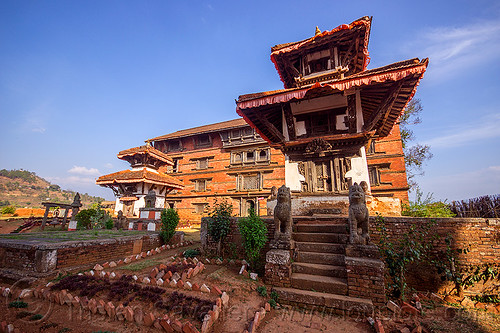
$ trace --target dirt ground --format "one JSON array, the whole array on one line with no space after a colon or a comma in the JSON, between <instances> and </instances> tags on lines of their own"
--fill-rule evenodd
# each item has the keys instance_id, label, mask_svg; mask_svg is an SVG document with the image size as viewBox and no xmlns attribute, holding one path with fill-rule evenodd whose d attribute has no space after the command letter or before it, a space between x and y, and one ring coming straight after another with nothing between
<instances>
[{"instance_id":1,"label":"dirt ground","mask_svg":"<svg viewBox=\"0 0 500 333\"><path fill-rule=\"evenodd\" d=\"M24 219L17 219L8 221L4 219L0 219L0 234L6 234L10 233L15 230L21 225L24 223Z\"/></svg>"}]
</instances>

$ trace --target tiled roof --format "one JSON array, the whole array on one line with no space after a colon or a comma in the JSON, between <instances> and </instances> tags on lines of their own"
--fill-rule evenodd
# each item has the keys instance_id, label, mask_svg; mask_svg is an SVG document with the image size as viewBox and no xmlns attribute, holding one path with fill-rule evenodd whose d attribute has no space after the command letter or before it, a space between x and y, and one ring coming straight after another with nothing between
<instances>
[{"instance_id":1,"label":"tiled roof","mask_svg":"<svg viewBox=\"0 0 500 333\"><path fill-rule=\"evenodd\" d=\"M153 172L145 168L139 170L125 170L102 176L97 179L96 182L97 185L105 185L119 183L132 183L143 182L164 185L180 189L184 188L182 182L169 175Z\"/></svg>"},{"instance_id":2,"label":"tiled roof","mask_svg":"<svg viewBox=\"0 0 500 333\"><path fill-rule=\"evenodd\" d=\"M206 125L187 129L181 130L171 133L146 140L148 142L164 140L177 138L189 136L204 133L216 132L222 130L233 128L249 126L242 118L227 121Z\"/></svg>"},{"instance_id":3,"label":"tiled roof","mask_svg":"<svg viewBox=\"0 0 500 333\"><path fill-rule=\"evenodd\" d=\"M149 145L144 145L142 146L136 147L124 150L119 152L117 156L121 159L126 156L130 156L138 154L148 154L164 162L166 162L170 164L174 164L171 158L164 153Z\"/></svg>"}]
</instances>

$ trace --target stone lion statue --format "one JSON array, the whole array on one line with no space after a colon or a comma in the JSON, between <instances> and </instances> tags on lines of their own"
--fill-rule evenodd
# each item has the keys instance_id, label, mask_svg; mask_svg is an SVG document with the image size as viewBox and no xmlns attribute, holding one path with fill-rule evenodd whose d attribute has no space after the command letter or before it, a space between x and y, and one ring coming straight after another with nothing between
<instances>
[{"instance_id":1,"label":"stone lion statue","mask_svg":"<svg viewBox=\"0 0 500 333\"><path fill-rule=\"evenodd\" d=\"M368 244L370 240L369 231L369 214L366 205L365 193L362 187L355 182L349 189L349 216L348 216L350 228L350 244Z\"/></svg>"},{"instance_id":2,"label":"stone lion statue","mask_svg":"<svg viewBox=\"0 0 500 333\"><path fill-rule=\"evenodd\" d=\"M288 247L291 239L292 227L291 197L290 189L284 185L278 189L277 194L277 203L274 209L274 216L275 232L274 241L277 246L279 243L288 244Z\"/></svg>"}]
</instances>

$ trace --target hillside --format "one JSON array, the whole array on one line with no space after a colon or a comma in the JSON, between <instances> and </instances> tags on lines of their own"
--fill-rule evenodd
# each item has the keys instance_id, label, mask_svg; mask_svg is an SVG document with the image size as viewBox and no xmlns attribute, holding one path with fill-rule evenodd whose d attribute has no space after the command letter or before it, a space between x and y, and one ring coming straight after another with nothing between
<instances>
[{"instance_id":1,"label":"hillside","mask_svg":"<svg viewBox=\"0 0 500 333\"><path fill-rule=\"evenodd\" d=\"M44 201L49 201L65 203L71 203L76 193L76 192L61 189L59 185L53 184L38 176L34 172L30 172L25 170L8 170L2 169L0 172L0 206L6 206L11 205L18 207L43 208L41 204ZM82 203L84 208L90 206L92 203L104 201L103 198L91 196L86 193L80 193Z\"/></svg>"}]
</instances>

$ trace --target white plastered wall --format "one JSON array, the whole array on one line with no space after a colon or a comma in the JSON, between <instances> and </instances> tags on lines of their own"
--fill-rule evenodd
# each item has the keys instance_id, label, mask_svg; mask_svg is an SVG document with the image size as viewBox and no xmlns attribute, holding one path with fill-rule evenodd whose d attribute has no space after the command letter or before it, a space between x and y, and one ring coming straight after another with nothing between
<instances>
[{"instance_id":1,"label":"white plastered wall","mask_svg":"<svg viewBox=\"0 0 500 333\"><path fill-rule=\"evenodd\" d=\"M359 183L363 181L367 183L369 192L371 191L369 177L365 148L361 146L360 153L360 157L355 157L351 158L351 169L345 174L345 178L351 178L353 183Z\"/></svg>"},{"instance_id":2,"label":"white plastered wall","mask_svg":"<svg viewBox=\"0 0 500 333\"><path fill-rule=\"evenodd\" d=\"M289 157L285 155L285 185L290 188L291 191L300 191L302 187L301 185L301 181L305 181L305 180L304 176L300 174L297 162L290 162Z\"/></svg>"}]
</instances>

